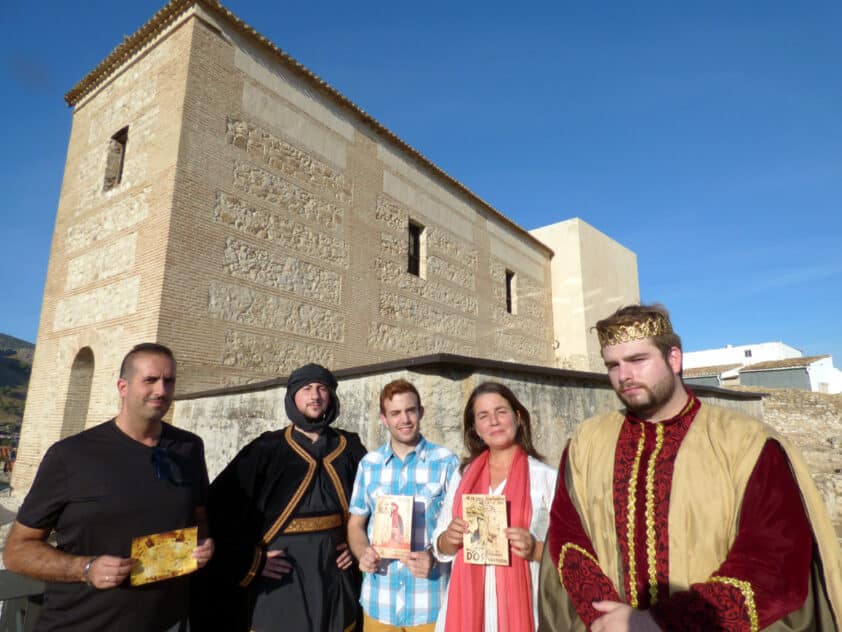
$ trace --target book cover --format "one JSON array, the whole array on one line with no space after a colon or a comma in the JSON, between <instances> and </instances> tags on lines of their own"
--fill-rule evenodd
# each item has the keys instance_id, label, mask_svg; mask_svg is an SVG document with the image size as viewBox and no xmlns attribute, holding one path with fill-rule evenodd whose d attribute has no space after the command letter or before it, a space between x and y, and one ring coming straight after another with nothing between
<instances>
[{"instance_id":1,"label":"book cover","mask_svg":"<svg viewBox=\"0 0 842 632\"><path fill-rule=\"evenodd\" d=\"M411 544L413 504L414 500L412 496L404 495L382 495L377 498L373 520L371 545L383 558L398 559L411 551Z\"/></svg>"},{"instance_id":2,"label":"book cover","mask_svg":"<svg viewBox=\"0 0 842 632\"><path fill-rule=\"evenodd\" d=\"M503 530L508 526L505 496L499 495L475 494L463 494L462 501L463 519L469 523L469 530L463 537L464 562L471 564L508 566L509 562L509 543Z\"/></svg>"}]
</instances>

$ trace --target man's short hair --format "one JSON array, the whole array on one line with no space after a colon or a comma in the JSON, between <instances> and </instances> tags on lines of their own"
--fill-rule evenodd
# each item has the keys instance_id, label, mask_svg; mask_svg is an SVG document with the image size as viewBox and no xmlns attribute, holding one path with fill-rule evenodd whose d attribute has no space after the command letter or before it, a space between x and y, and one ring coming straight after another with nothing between
<instances>
[{"instance_id":1,"label":"man's short hair","mask_svg":"<svg viewBox=\"0 0 842 632\"><path fill-rule=\"evenodd\" d=\"M601 342L601 348L616 342L605 342L614 340L618 342L636 339L650 338L666 359L671 348L676 347L681 350L682 346L680 337L673 331L668 310L661 304L641 304L621 307L608 317L597 322L594 328L597 332ZM617 332L631 332L624 340ZM646 335L649 331L660 332L653 335Z\"/></svg>"},{"instance_id":2,"label":"man's short hair","mask_svg":"<svg viewBox=\"0 0 842 632\"><path fill-rule=\"evenodd\" d=\"M162 355L168 357L175 365L175 359L172 351L167 347L161 344L148 342L135 345L125 356L121 362L119 377L126 380L130 379L134 371L134 360L137 355L148 354Z\"/></svg>"},{"instance_id":3,"label":"man's short hair","mask_svg":"<svg viewBox=\"0 0 842 632\"><path fill-rule=\"evenodd\" d=\"M403 393L411 392L416 396L419 408L421 407L421 400L419 392L413 384L404 379L398 379L392 381L385 385L380 394L380 410L381 414L385 414L385 402L392 399L396 395Z\"/></svg>"}]
</instances>

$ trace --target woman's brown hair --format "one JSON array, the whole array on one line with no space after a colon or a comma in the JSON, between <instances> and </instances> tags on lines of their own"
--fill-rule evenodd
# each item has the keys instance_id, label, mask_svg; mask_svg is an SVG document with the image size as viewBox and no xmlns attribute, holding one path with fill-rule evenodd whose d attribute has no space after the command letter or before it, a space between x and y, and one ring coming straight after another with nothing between
<instances>
[{"instance_id":1,"label":"woman's brown hair","mask_svg":"<svg viewBox=\"0 0 842 632\"><path fill-rule=\"evenodd\" d=\"M515 442L530 456L543 462L543 457L535 448L532 442L531 431L531 420L529 412L508 387L500 383L494 382L483 382L473 390L466 403L463 415L463 441L468 454L462 461L459 472L463 472L468 465L488 447L476 432L475 425L474 405L478 397L485 394L497 394L506 400L519 419L515 438Z\"/></svg>"}]
</instances>

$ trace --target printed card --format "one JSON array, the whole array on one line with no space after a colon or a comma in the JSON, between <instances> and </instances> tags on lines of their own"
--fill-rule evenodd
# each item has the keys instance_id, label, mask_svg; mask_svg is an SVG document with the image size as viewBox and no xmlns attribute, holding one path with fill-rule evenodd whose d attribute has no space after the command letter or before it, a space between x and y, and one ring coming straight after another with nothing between
<instances>
[{"instance_id":1,"label":"printed card","mask_svg":"<svg viewBox=\"0 0 842 632\"><path fill-rule=\"evenodd\" d=\"M505 496L500 495L462 494L463 519L469 523L469 530L463 537L464 562L471 564L508 566L509 562L509 543L503 530L508 526Z\"/></svg>"},{"instance_id":2,"label":"printed card","mask_svg":"<svg viewBox=\"0 0 842 632\"><path fill-rule=\"evenodd\" d=\"M132 539L131 554L134 563L130 575L130 585L135 586L171 578L191 573L198 568L197 563L192 554L197 545L197 527L176 530L138 537Z\"/></svg>"},{"instance_id":3,"label":"printed card","mask_svg":"<svg viewBox=\"0 0 842 632\"><path fill-rule=\"evenodd\" d=\"M384 558L395 559L400 558L411 551L413 503L413 497L406 495L382 495L377 498L373 519L372 534L372 547Z\"/></svg>"}]
</instances>

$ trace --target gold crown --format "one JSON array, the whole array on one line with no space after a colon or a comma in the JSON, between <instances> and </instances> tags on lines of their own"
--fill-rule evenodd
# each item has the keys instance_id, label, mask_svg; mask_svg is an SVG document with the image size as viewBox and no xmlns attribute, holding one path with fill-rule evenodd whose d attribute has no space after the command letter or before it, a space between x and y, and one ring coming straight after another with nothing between
<instances>
[{"instance_id":1,"label":"gold crown","mask_svg":"<svg viewBox=\"0 0 842 632\"><path fill-rule=\"evenodd\" d=\"M609 346L648 338L673 333L672 325L668 317L663 315L653 315L644 320L625 324L609 325L596 330L601 347Z\"/></svg>"}]
</instances>

